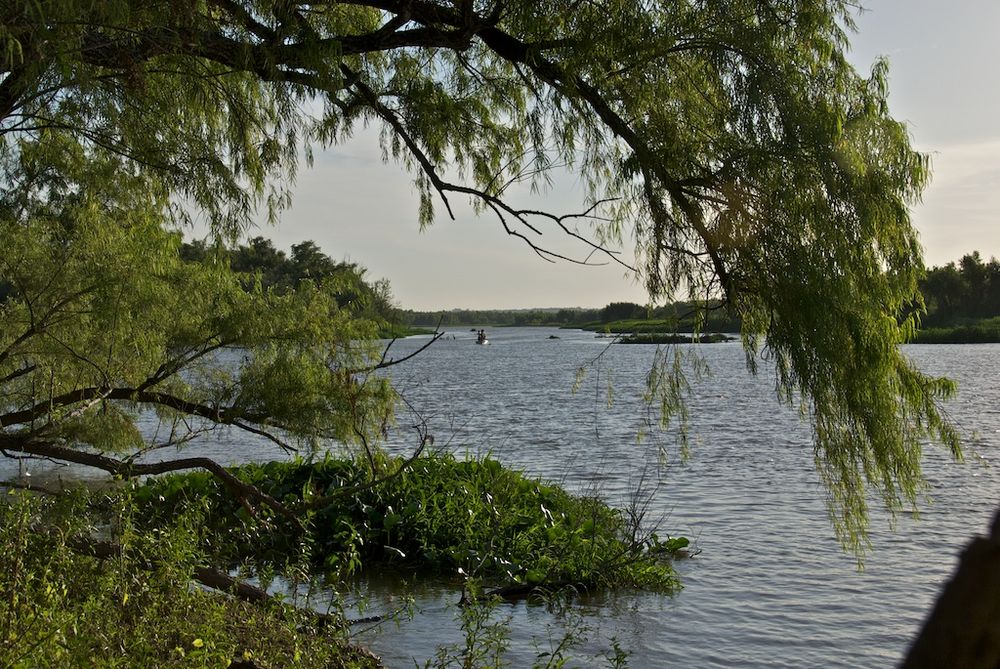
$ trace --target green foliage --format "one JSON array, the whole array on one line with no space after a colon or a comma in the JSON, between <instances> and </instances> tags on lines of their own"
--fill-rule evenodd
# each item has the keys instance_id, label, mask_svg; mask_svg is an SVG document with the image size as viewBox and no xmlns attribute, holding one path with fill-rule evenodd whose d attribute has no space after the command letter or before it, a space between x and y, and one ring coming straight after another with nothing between
<instances>
[{"instance_id":1,"label":"green foliage","mask_svg":"<svg viewBox=\"0 0 1000 669\"><path fill-rule=\"evenodd\" d=\"M503 615L500 598L482 596L474 582L469 582L472 598L457 610L456 618L463 633L462 643L439 647L435 655L424 663L424 669L444 669L499 668L511 666L503 655L510 644L509 629L510 616ZM537 653L531 669L555 669L574 666L574 651L586 644L593 645L593 630L576 611L564 606L562 594L548 598L546 604L558 624L561 633L555 633L557 625L548 625L547 650L536 634L533 638ZM600 666L594 663L598 657L606 661L606 666L616 669L627 669L629 653L622 649L617 639L613 637L609 641L612 647L605 655L592 658L585 666Z\"/></svg>"},{"instance_id":2,"label":"green foliage","mask_svg":"<svg viewBox=\"0 0 1000 669\"><path fill-rule=\"evenodd\" d=\"M0 422L9 429L3 438L8 447L37 444L88 445L103 451L134 453L148 445L133 424L141 410L155 408L164 420L169 443L182 443L198 433L190 418L232 425L256 425L307 445L319 438L353 439L375 415L388 416L393 396L384 380L350 374L351 369L363 370L377 354L378 323L339 305L336 282L304 282L287 291L244 289L237 274L219 263L182 261L178 236L167 231L163 197L144 176L118 172L119 161L96 154L55 133L22 148L17 157L22 187L0 194L0 234L6 250L0 257L0 273L12 288L0 308Z\"/></svg>"},{"instance_id":3,"label":"green foliage","mask_svg":"<svg viewBox=\"0 0 1000 669\"><path fill-rule=\"evenodd\" d=\"M286 294L298 288L304 280L326 285L336 297L338 307L349 311L356 317L378 322L383 336L398 319L388 281L383 279L371 283L365 279L366 269L355 263L335 262L311 240L292 245L290 257L274 247L271 241L259 236L230 249L221 244L210 247L204 239L183 244L180 250L182 258L189 261L214 263L228 261L232 269L237 272L244 287L248 290L274 291L279 294Z\"/></svg>"},{"instance_id":4,"label":"green foliage","mask_svg":"<svg viewBox=\"0 0 1000 669\"><path fill-rule=\"evenodd\" d=\"M10 493L0 504L0 655L1 666L19 669L58 667L219 667L235 661L252 661L257 666L324 667L376 667L376 661L350 647L342 633L330 627L319 629L314 619L279 604L252 605L191 586L191 575L202 559L197 548L200 531L197 516L186 515L152 533L137 533L129 506L116 506L104 534L120 550L110 557L91 557L86 547L96 521L109 519L94 514L81 496L72 503L43 501L29 494Z\"/></svg>"},{"instance_id":5,"label":"green foliage","mask_svg":"<svg viewBox=\"0 0 1000 669\"><path fill-rule=\"evenodd\" d=\"M962 257L957 266L953 262L940 267L931 267L920 281L920 291L926 303L928 313L922 319L922 325L929 329L970 325L975 322L1000 316L1000 262L993 258L988 262L984 262L979 252L975 251ZM934 342L941 340L942 334L921 330L919 341ZM977 334L967 331L953 334L953 338L975 341L986 333ZM981 332L990 328L985 322L977 329Z\"/></svg>"},{"instance_id":6,"label":"green foliage","mask_svg":"<svg viewBox=\"0 0 1000 669\"><path fill-rule=\"evenodd\" d=\"M8 411L66 396L40 390L55 384L76 393L78 372L93 388L148 382L159 365L178 361L160 354L174 332L143 317L153 309L176 316L179 296L205 320L222 313L219 326L205 329L182 316L187 356L205 353L194 344L243 327L250 347L281 346L277 333L308 299L327 317L335 313L330 295L317 288L279 306L281 327L269 316L272 298L233 293L236 282L194 270L187 280L199 288L167 297L163 246L126 233L193 215L174 203L189 202L221 233L236 236L262 207L273 217L285 203L298 152L335 144L361 127L377 124L382 154L413 172L419 224L430 225L440 207L453 216L449 197L466 198L545 258L565 257L545 249L535 233L552 224L583 244L578 260L634 238L639 276L654 303L681 293L699 305L720 298L740 320L750 368L762 353L775 365L778 397L801 408L814 427L816 457L840 539L862 552L870 489L892 510L914 504L921 486L920 449L929 438L960 454L958 437L938 408L954 386L919 373L897 347L913 336L922 255L908 212L930 178L928 158L912 150L906 127L888 114L888 66L880 60L863 76L845 58L856 5L848 0L734 0L651 3L640 0L462 3L427 0L403 3L178 3L13 0L0 36L0 159L4 236L15 226L30 227L4 254L18 269L58 258L61 230L94 230L93 256L70 257L70 281L57 281L38 311L20 302L10 332L41 345L39 383L19 383ZM73 296L93 290L86 267L104 288L83 306L112 327L104 338L95 326L68 330L69 348L23 324L47 304L81 307ZM586 192L577 214L517 208L508 198L512 183L545 189L556 165L575 173ZM317 358L343 360L345 344L331 351L326 333L358 335L341 320L322 324L300 309L318 343L283 335L311 353L271 352L267 363L303 364L284 381L322 378ZM272 417L293 431L343 435L348 421L378 432L379 417L344 421L343 405L331 406L333 425L317 424L321 390L340 401L355 391L333 384L296 397L306 404L301 425L286 415ZM199 384L191 400L270 424L272 416L242 412L229 400L248 400L237 378L223 376L215 385ZM34 362L21 348L0 372L0 379L32 377ZM74 401L30 418L58 421L82 407ZM375 410L385 395L373 389L372 404L350 403ZM665 397L661 407L682 412L676 397ZM171 386L184 386L190 377L170 376ZM41 275L28 288L48 291ZM73 310L76 324L91 319Z\"/></svg>"},{"instance_id":7,"label":"green foliage","mask_svg":"<svg viewBox=\"0 0 1000 669\"><path fill-rule=\"evenodd\" d=\"M729 312L725 303L719 300L689 300L670 303L658 306L641 307L630 303L611 304L604 308L601 320L577 322L577 327L591 331L608 333L676 335L682 333L725 332L739 332L741 328L740 319ZM615 312L634 315L618 318L608 318Z\"/></svg>"},{"instance_id":8,"label":"green foliage","mask_svg":"<svg viewBox=\"0 0 1000 669\"><path fill-rule=\"evenodd\" d=\"M461 462L448 455L418 458L410 467L398 472L399 460L385 460L382 473L397 472L391 479L349 495L337 495L339 490L366 480L365 465L346 460L325 459L311 463L273 463L243 466L233 470L241 479L292 505L324 499L311 513L311 560L340 573L347 560L363 568L390 565L427 569L446 574L462 574L502 585L602 587L625 586L671 591L678 586L668 560L677 551L669 544L647 537L629 523L625 514L592 497L572 496L559 487L532 480L491 460ZM208 507L208 522L222 540L213 547L230 562L254 557L281 562L294 548L295 537L289 530L273 532L252 519L211 478L196 474L167 477L149 482L136 493L152 515L193 502ZM233 533L248 534L249 540L233 541ZM157 511L161 497L165 502L164 511Z\"/></svg>"},{"instance_id":9,"label":"green foliage","mask_svg":"<svg viewBox=\"0 0 1000 669\"><path fill-rule=\"evenodd\" d=\"M506 667L503 656L510 643L509 632L509 617L498 620L498 607L501 601L498 597L478 597L457 609L456 617L464 636L462 643L451 646L439 646L434 657L425 662L424 669L469 669L483 667Z\"/></svg>"},{"instance_id":10,"label":"green foliage","mask_svg":"<svg viewBox=\"0 0 1000 669\"><path fill-rule=\"evenodd\" d=\"M642 319L647 318L649 310L641 305L624 302L619 303L611 303L605 306L601 311L600 320L604 322L622 321L629 320Z\"/></svg>"},{"instance_id":11,"label":"green foliage","mask_svg":"<svg viewBox=\"0 0 1000 669\"><path fill-rule=\"evenodd\" d=\"M996 343L1000 342L1000 316L980 321L951 327L927 328L920 329L916 334L913 341L922 344L963 344Z\"/></svg>"}]
</instances>

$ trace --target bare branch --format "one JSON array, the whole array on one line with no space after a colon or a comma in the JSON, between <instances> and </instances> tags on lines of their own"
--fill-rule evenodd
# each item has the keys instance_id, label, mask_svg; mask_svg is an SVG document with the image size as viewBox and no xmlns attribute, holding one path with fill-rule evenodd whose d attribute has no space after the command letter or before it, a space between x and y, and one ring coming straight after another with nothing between
<instances>
[{"instance_id":1,"label":"bare branch","mask_svg":"<svg viewBox=\"0 0 1000 669\"><path fill-rule=\"evenodd\" d=\"M386 346L378 363L372 366L355 370L349 370L350 374L366 373L400 364L418 355L431 346L443 336L445 332L436 329L432 338L415 351L399 359L387 358L388 352L392 345L397 341L394 337Z\"/></svg>"},{"instance_id":2,"label":"bare branch","mask_svg":"<svg viewBox=\"0 0 1000 669\"><path fill-rule=\"evenodd\" d=\"M252 500L270 507L288 520L300 531L306 531L299 517L282 503L254 486L245 483L216 461L203 457L195 457L152 463L138 463L115 459L102 454L77 450L49 442L43 442L20 438L16 435L0 434L0 447L4 452L21 453L52 458L101 470L124 479L197 469L203 469L213 474L243 503Z\"/></svg>"}]
</instances>

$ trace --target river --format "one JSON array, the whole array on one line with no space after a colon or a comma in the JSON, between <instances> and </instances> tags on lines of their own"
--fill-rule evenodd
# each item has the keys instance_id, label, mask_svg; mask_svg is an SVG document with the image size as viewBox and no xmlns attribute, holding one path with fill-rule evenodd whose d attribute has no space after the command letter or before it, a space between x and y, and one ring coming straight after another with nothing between
<instances>
[{"instance_id":1,"label":"river","mask_svg":"<svg viewBox=\"0 0 1000 669\"><path fill-rule=\"evenodd\" d=\"M1000 496L1000 345L906 346L905 351L924 371L956 379L961 389L947 409L965 436L966 462L957 464L939 448L926 449L923 466L930 486L918 517L902 513L894 525L873 499L871 542L863 568L836 542L814 465L809 427L794 410L778 403L766 363L756 378L747 373L742 347L736 342L695 347L711 371L691 387L689 459L679 459L674 433L649 430L656 417L639 400L656 346L614 345L583 331L512 327L490 331L491 345L476 346L474 332L456 330L390 373L419 417L402 411L398 428L389 435L389 449L406 454L416 445L415 421L425 421L438 448L472 456L490 455L506 464L582 492L597 492L615 505L628 505L636 490L655 492L646 517L668 534L689 536L700 553L677 564L684 589L672 597L643 593L605 593L577 600L571 617L584 628L573 666L602 666L613 636L629 652L632 669L684 666L704 668L887 667L898 663L970 537L985 533ZM413 614L357 634L391 668L421 666L443 644L460 643L462 636L455 618L459 593L453 582L367 582L359 588L367 599L365 614L383 614L399 608L406 593L413 597ZM509 621L509 666L527 667L560 636L565 617L524 602L500 607L497 615ZM220 431L209 442L189 451L230 463L276 457L274 448L240 434ZM427 341L419 336L395 343L390 354L398 359ZM32 461L35 477L59 476L62 470ZM578 368L590 365L578 392L571 392ZM668 456L666 469L658 467L661 450ZM4 476L17 464L0 462ZM157 427L151 415L147 432Z\"/></svg>"},{"instance_id":2,"label":"river","mask_svg":"<svg viewBox=\"0 0 1000 669\"><path fill-rule=\"evenodd\" d=\"M488 453L504 463L582 491L596 490L614 504L628 504L632 490L656 480L656 493L648 514L669 534L691 537L701 553L677 564L684 587L675 597L626 592L583 600L575 610L587 630L575 661L582 666L607 666L600 658L614 636L630 653L630 667L888 667L898 663L970 537L986 532L1000 496L1000 473L996 470L1000 411L1000 346L909 346L904 350L924 371L952 377L960 383L959 396L947 408L965 436L966 462L956 464L943 449L929 447L923 460L929 488L918 517L902 513L892 529L889 516L872 499L871 546L860 572L854 555L844 552L835 538L814 464L809 425L775 399L773 376L764 364L756 378L747 373L742 347L736 342L696 347L711 372L692 386L690 405L690 455L685 462L677 457L673 434L652 434L639 443L635 437L652 418L639 398L656 346L612 345L588 332L515 327L490 331L491 345L476 346L473 332L456 331L393 372L398 385L428 425L437 446L476 456ZM454 616L458 593L447 585L413 584L415 615L360 637L392 667L411 667L426 660L439 645L462 640ZM499 615L510 618L511 667L529 666L560 629L560 619L541 606L505 605ZM398 587L371 585L367 591L370 608L388 611L398 602ZM414 438L404 414L392 445L401 452L411 447ZM571 392L577 368L596 360L578 393ZM669 465L657 476L657 450L666 448ZM397 357L421 343L419 338L396 344Z\"/></svg>"}]
</instances>

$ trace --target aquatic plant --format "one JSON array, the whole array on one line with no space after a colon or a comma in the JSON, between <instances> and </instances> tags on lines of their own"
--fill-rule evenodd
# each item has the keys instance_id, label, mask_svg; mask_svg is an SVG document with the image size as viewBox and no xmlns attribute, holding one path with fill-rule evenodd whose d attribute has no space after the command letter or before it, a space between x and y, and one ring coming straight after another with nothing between
<instances>
[{"instance_id":1,"label":"aquatic plant","mask_svg":"<svg viewBox=\"0 0 1000 669\"><path fill-rule=\"evenodd\" d=\"M395 566L477 578L511 593L525 594L537 588L628 586L672 592L678 585L669 561L684 544L664 542L637 525L632 517L592 496L573 495L558 486L525 476L491 459L461 460L447 454L419 458L400 471L401 460L382 456L379 467L397 473L371 488L357 485L366 478L365 462L333 459L245 465L231 470L236 476L293 508L308 509L311 561L342 575L358 569ZM137 491L137 499L148 504L151 519L192 504L204 507L211 532L207 540L220 558L232 562L251 559L268 562L282 559L295 549L296 531L276 517L263 522L222 492L216 479L201 472L152 480Z\"/></svg>"}]
</instances>

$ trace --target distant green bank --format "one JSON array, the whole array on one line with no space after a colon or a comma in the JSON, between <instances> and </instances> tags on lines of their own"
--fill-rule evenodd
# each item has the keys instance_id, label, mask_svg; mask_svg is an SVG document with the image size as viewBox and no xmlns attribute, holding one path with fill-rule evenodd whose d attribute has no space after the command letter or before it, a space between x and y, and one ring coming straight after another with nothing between
<instances>
[{"instance_id":1,"label":"distant green bank","mask_svg":"<svg viewBox=\"0 0 1000 669\"><path fill-rule=\"evenodd\" d=\"M735 340L737 338L718 332L684 332L679 329L677 319L624 319L607 322L593 322L580 325L581 329L605 334L616 337L616 343L629 344L652 344L715 343ZM729 323L715 323L719 325L733 325Z\"/></svg>"},{"instance_id":2,"label":"distant green bank","mask_svg":"<svg viewBox=\"0 0 1000 669\"><path fill-rule=\"evenodd\" d=\"M914 339L914 343L927 344L967 344L1000 343L1000 316L975 322L965 323L948 327L936 327L926 328L918 331Z\"/></svg>"},{"instance_id":3,"label":"distant green bank","mask_svg":"<svg viewBox=\"0 0 1000 669\"><path fill-rule=\"evenodd\" d=\"M435 331L429 328L412 326L408 326L396 324L392 324L383 326L379 334L381 339L396 339L419 335L433 335Z\"/></svg>"},{"instance_id":4,"label":"distant green bank","mask_svg":"<svg viewBox=\"0 0 1000 669\"><path fill-rule=\"evenodd\" d=\"M553 309L416 311L401 310L398 315L399 322L407 325L427 327L486 326L494 327L543 326L605 331L609 328L626 327L628 332L645 332L670 333L699 331L739 332L740 320L728 312L719 301L694 302L684 301L657 306L643 305L630 302L613 302L600 309L567 308Z\"/></svg>"}]
</instances>

